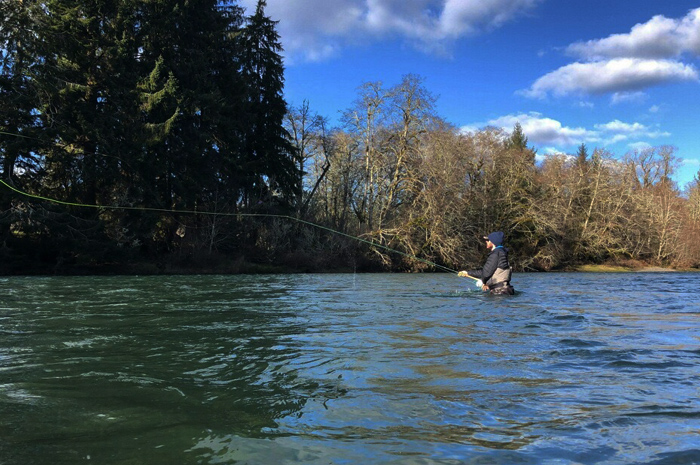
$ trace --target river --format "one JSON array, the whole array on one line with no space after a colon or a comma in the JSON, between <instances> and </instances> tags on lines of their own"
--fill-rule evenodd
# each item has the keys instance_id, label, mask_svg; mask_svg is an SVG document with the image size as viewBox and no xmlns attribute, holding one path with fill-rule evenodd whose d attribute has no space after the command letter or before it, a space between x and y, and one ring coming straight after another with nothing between
<instances>
[{"instance_id":1,"label":"river","mask_svg":"<svg viewBox=\"0 0 700 465\"><path fill-rule=\"evenodd\" d=\"M700 273L520 273L514 275L515 296L489 296L475 289L471 281L448 274L347 274L124 277L0 277L0 464L328 464L700 464Z\"/></svg>"}]
</instances>

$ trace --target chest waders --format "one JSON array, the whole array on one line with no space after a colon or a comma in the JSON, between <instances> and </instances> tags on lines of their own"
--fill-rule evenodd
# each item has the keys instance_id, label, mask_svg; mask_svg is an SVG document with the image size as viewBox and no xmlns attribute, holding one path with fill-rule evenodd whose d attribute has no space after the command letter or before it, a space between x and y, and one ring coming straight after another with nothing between
<instances>
[{"instance_id":1,"label":"chest waders","mask_svg":"<svg viewBox=\"0 0 700 465\"><path fill-rule=\"evenodd\" d=\"M514 295L514 288L510 284L512 273L512 267L508 267L507 269L501 268L497 269L489 280L485 283L489 288L491 294L495 294L502 295L500 294Z\"/></svg>"}]
</instances>

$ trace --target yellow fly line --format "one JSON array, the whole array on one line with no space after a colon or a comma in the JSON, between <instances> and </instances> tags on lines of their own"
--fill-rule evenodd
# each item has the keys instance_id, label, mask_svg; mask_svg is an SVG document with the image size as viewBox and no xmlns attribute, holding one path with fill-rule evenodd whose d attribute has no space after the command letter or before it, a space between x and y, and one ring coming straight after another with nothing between
<instances>
[{"instance_id":1,"label":"yellow fly line","mask_svg":"<svg viewBox=\"0 0 700 465\"><path fill-rule=\"evenodd\" d=\"M106 210L125 210L177 214L201 215L214 216L241 217L261 217L278 218L293 221L349 238L411 259L425 263L443 271L457 274L458 272L450 268L416 256L402 252L372 241L338 231L328 227L287 215L246 213L227 213L158 208L102 205L94 205L65 201L28 193L18 189L10 185L0 178L0 183L15 193L25 197L61 205L83 208L88 208ZM472 279L476 280L477 278L466 276Z\"/></svg>"}]
</instances>

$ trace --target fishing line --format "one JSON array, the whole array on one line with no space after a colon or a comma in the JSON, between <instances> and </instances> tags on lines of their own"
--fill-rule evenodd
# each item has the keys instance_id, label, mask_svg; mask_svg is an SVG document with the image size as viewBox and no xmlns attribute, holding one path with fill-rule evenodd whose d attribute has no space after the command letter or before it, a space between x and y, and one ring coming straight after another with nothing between
<instances>
[{"instance_id":1,"label":"fishing line","mask_svg":"<svg viewBox=\"0 0 700 465\"><path fill-rule=\"evenodd\" d=\"M28 136L20 134L11 133L3 131L0 131L0 134L13 136L17 137L22 138L33 140L41 141L42 140L35 137Z\"/></svg>"},{"instance_id":2,"label":"fishing line","mask_svg":"<svg viewBox=\"0 0 700 465\"><path fill-rule=\"evenodd\" d=\"M268 214L246 213L222 213L203 211L141 207L98 205L94 205L65 201L28 193L18 189L8 184L4 180L0 179L0 183L12 191L23 196L56 204L75 207L108 210L121 210L178 214L235 217L258 217L279 218L293 221L361 242L408 258L422 262L444 271L456 274L459 272L450 268L416 256L411 254L405 253L370 240L365 239L335 230L331 228L288 215ZM470 276L467 276L472 279L477 279Z\"/></svg>"}]
</instances>

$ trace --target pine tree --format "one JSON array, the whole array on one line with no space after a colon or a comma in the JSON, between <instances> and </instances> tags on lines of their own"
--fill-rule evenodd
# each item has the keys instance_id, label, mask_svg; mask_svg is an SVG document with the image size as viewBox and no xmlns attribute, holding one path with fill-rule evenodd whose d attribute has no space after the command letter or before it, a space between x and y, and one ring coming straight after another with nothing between
<instances>
[{"instance_id":1,"label":"pine tree","mask_svg":"<svg viewBox=\"0 0 700 465\"><path fill-rule=\"evenodd\" d=\"M35 5L31 1L9 0L0 3L0 168L0 176L4 182L28 189L39 168L35 153L38 146L38 135L39 121L35 111L38 103L36 89L31 74L31 66L34 62L35 38L32 19ZM13 195L4 188L0 187L0 243L5 243L9 235L12 218L9 214L12 204Z\"/></svg>"},{"instance_id":2,"label":"pine tree","mask_svg":"<svg viewBox=\"0 0 700 465\"><path fill-rule=\"evenodd\" d=\"M114 203L123 187L119 179L134 149L134 126L138 120L133 92L134 88L137 50L132 31L136 28L137 19L132 5L125 1L97 0L50 0L44 3L45 13L39 33L42 39L41 59L38 64L39 80L43 97L41 115L45 125L52 128L56 143L46 151L48 183L62 190L56 196L89 204Z\"/></svg>"},{"instance_id":3,"label":"pine tree","mask_svg":"<svg viewBox=\"0 0 700 465\"><path fill-rule=\"evenodd\" d=\"M163 184L159 187L164 205L184 207L202 199L198 194L215 188L217 182L229 176L222 173L223 159L236 158L238 134L236 127L242 121L243 99L240 89L238 46L236 39L242 20L242 13L239 7L213 0L201 0L186 2L179 0L152 0L144 6L145 25L142 34L142 61L148 70L140 84L142 110L149 133L151 161L155 160L161 173L157 175Z\"/></svg>"},{"instance_id":4,"label":"pine tree","mask_svg":"<svg viewBox=\"0 0 700 465\"><path fill-rule=\"evenodd\" d=\"M576 157L575 163L579 170L582 177L587 170L587 167L589 163L587 148L583 142L578 148L577 152Z\"/></svg>"},{"instance_id":5,"label":"pine tree","mask_svg":"<svg viewBox=\"0 0 700 465\"><path fill-rule=\"evenodd\" d=\"M516 151L522 153L530 164L534 166L535 160L536 150L528 147L528 139L524 133L519 122L516 122L510 136L506 141L506 147Z\"/></svg>"},{"instance_id":6,"label":"pine tree","mask_svg":"<svg viewBox=\"0 0 700 465\"><path fill-rule=\"evenodd\" d=\"M246 115L250 121L250 127L246 130L243 141L246 160L246 169L250 175L247 195L249 203L254 199L268 199L275 194L287 200L292 198L297 190L298 176L295 151L288 134L283 125L283 120L288 108L283 97L284 69L281 54L282 49L276 29L276 22L265 15L266 0L259 0L254 15L248 18L248 23L242 32L241 39L242 56L241 69L247 92L246 100L247 108Z\"/></svg>"},{"instance_id":7,"label":"pine tree","mask_svg":"<svg viewBox=\"0 0 700 465\"><path fill-rule=\"evenodd\" d=\"M519 122L516 122L513 129L512 133L507 142L508 147L520 150L523 150L527 149L528 138L525 135Z\"/></svg>"},{"instance_id":8,"label":"pine tree","mask_svg":"<svg viewBox=\"0 0 700 465\"><path fill-rule=\"evenodd\" d=\"M37 170L32 152L37 146L37 131L39 121L36 115L37 93L31 74L31 65L35 62L34 53L35 47L32 23L34 4L28 1L8 0L0 3L0 130L3 134L0 138L0 163L2 179L13 184L17 169L27 175Z\"/></svg>"},{"instance_id":9,"label":"pine tree","mask_svg":"<svg viewBox=\"0 0 700 465\"><path fill-rule=\"evenodd\" d=\"M242 9L227 1L205 0L150 0L140 3L139 12L141 22L137 31L139 79L135 87L141 121L142 149L134 163L137 179L131 189L134 197L143 205L182 210L219 210L213 206L219 197L234 199L238 196L231 174L239 157L239 124L243 107L240 80L237 36L243 20ZM197 231L197 217L190 216L175 218L171 215L150 215L139 228L143 233L143 241L157 240L153 247L172 251L177 228L193 226L192 231ZM187 234L188 241L193 240L192 234Z\"/></svg>"}]
</instances>

